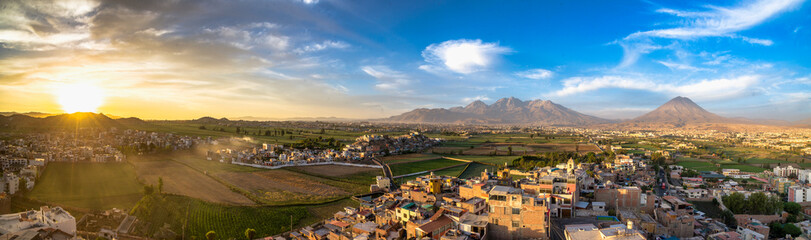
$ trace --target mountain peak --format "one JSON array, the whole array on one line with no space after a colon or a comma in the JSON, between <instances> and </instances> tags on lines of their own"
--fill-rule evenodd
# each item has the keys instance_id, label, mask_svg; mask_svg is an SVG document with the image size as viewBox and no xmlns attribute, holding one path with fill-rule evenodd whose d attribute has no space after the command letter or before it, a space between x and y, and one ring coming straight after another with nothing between
<instances>
[{"instance_id":1,"label":"mountain peak","mask_svg":"<svg viewBox=\"0 0 811 240\"><path fill-rule=\"evenodd\" d=\"M441 123L492 124L529 124L552 125L584 125L606 123L611 121L583 114L553 103L548 100L541 100L523 101L514 97L499 99L490 106L481 101L475 101L464 107L455 107L448 109L418 109L388 118L389 121L402 122Z\"/></svg>"},{"instance_id":2,"label":"mountain peak","mask_svg":"<svg viewBox=\"0 0 811 240\"><path fill-rule=\"evenodd\" d=\"M724 122L728 120L704 109L687 97L678 96L672 99L650 112L634 119L631 121L638 122L653 122L676 123L696 123L719 122Z\"/></svg>"}]
</instances>

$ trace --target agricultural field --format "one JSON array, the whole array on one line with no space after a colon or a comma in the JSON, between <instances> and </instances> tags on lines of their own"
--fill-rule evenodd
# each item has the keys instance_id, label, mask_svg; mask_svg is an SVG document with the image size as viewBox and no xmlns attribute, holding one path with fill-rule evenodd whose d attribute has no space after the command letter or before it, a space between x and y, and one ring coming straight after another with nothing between
<instances>
[{"instance_id":1,"label":"agricultural field","mask_svg":"<svg viewBox=\"0 0 811 240\"><path fill-rule=\"evenodd\" d=\"M480 176L482 172L486 169L490 172L498 171L498 167L490 165L473 162L469 164L467 168L459 175L459 178L468 178Z\"/></svg>"},{"instance_id":2,"label":"agricultural field","mask_svg":"<svg viewBox=\"0 0 811 240\"><path fill-rule=\"evenodd\" d=\"M440 158L442 156L432 154L416 153L408 154L386 156L381 158L380 160L385 163L390 165L402 163L420 161Z\"/></svg>"},{"instance_id":3,"label":"agricultural field","mask_svg":"<svg viewBox=\"0 0 811 240\"><path fill-rule=\"evenodd\" d=\"M218 173L216 176L230 184L246 191L262 200L263 203L274 205L315 203L327 201L350 196L353 193L344 188L351 188L355 186L347 187L348 183L336 182L331 180L323 179L295 172L284 170L266 170L268 171L250 172L238 172ZM354 191L359 191L361 187L356 187Z\"/></svg>"},{"instance_id":4,"label":"agricultural field","mask_svg":"<svg viewBox=\"0 0 811 240\"><path fill-rule=\"evenodd\" d=\"M693 169L697 171L715 171L719 168L712 163L705 161L697 160L699 161L692 161L682 160L677 162L677 165L687 168Z\"/></svg>"},{"instance_id":5,"label":"agricultural field","mask_svg":"<svg viewBox=\"0 0 811 240\"><path fill-rule=\"evenodd\" d=\"M504 163L511 164L513 160L520 158L516 156L493 156L471 155L447 155L446 157L453 159L459 159L479 162L495 164L503 167Z\"/></svg>"},{"instance_id":6,"label":"agricultural field","mask_svg":"<svg viewBox=\"0 0 811 240\"><path fill-rule=\"evenodd\" d=\"M377 168L357 167L341 165L316 165L316 166L294 167L310 175L324 176L335 177L339 177L364 173L373 172L380 174L382 174L381 169Z\"/></svg>"},{"instance_id":7,"label":"agricultural field","mask_svg":"<svg viewBox=\"0 0 811 240\"><path fill-rule=\"evenodd\" d=\"M465 162L459 161L441 158L442 159L436 159L402 164L390 165L393 176L397 176L424 171L434 170L435 169L449 167L457 165L462 165L467 163Z\"/></svg>"},{"instance_id":8,"label":"agricultural field","mask_svg":"<svg viewBox=\"0 0 811 240\"><path fill-rule=\"evenodd\" d=\"M502 143L487 143L471 149L461 150L463 154L470 155L509 155L509 147L512 146L512 155L529 155L548 152L573 152L577 151L583 154L590 152L600 152L599 148L592 144L560 143L546 143L524 144ZM459 150L455 151L458 153Z\"/></svg>"},{"instance_id":9,"label":"agricultural field","mask_svg":"<svg viewBox=\"0 0 811 240\"><path fill-rule=\"evenodd\" d=\"M183 164L168 159L161 161L148 161L134 162L138 178L148 184L157 185L159 177L163 179L164 185L164 192L192 197L212 202L235 205L252 205L254 202L242 195L233 191L224 185L212 178Z\"/></svg>"},{"instance_id":10,"label":"agricultural field","mask_svg":"<svg viewBox=\"0 0 811 240\"><path fill-rule=\"evenodd\" d=\"M174 133L184 135L207 137L248 137L257 142L280 143L280 144L293 143L303 139L320 137L327 138L334 138L343 143L349 143L354 141L358 137L365 133L359 132L351 132L325 129L324 133L320 133L320 129L306 129L284 128L285 135L265 135L265 131L272 131L281 130L281 128L271 128L249 127L244 126L240 127L241 133L236 133L236 126L225 126L213 124L202 124L168 121L150 121L149 124L145 124L134 126L137 129L147 131ZM393 135L398 135L405 134L405 132L390 132L384 134Z\"/></svg>"},{"instance_id":11,"label":"agricultural field","mask_svg":"<svg viewBox=\"0 0 811 240\"><path fill-rule=\"evenodd\" d=\"M48 164L32 191L25 196L33 199L57 205L95 210L106 210L111 208L130 209L142 196L143 186L137 181L135 169L127 163L75 163L53 162Z\"/></svg>"},{"instance_id":12,"label":"agricultural field","mask_svg":"<svg viewBox=\"0 0 811 240\"><path fill-rule=\"evenodd\" d=\"M207 202L183 196L169 195L149 195L140 200L131 213L140 220L134 231L137 234L143 234L155 238L160 238L157 234L166 223L172 231L179 234L184 233L188 237L199 239L205 239L205 233L209 231L216 231L219 240L232 238L243 239L245 229L252 228L257 231L257 237L266 237L290 230L291 217L295 227L300 227L311 222L304 221L314 218L307 208L335 205L333 203L320 205L308 206L264 207L230 206ZM347 205L343 201L338 204Z\"/></svg>"}]
</instances>

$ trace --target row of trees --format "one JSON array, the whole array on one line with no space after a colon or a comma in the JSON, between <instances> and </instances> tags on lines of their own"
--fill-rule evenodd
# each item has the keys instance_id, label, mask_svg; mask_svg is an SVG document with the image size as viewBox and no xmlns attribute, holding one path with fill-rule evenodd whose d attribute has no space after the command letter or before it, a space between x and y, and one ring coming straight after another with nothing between
<instances>
[{"instance_id":1,"label":"row of trees","mask_svg":"<svg viewBox=\"0 0 811 240\"><path fill-rule=\"evenodd\" d=\"M736 192L722 198L724 205L735 214L751 214L758 215L777 214L783 211L783 204L781 200L778 196L768 196L762 192L757 192L753 193L747 198L741 193Z\"/></svg>"},{"instance_id":2,"label":"row of trees","mask_svg":"<svg viewBox=\"0 0 811 240\"><path fill-rule=\"evenodd\" d=\"M581 162L594 163L598 163L603 161L604 157L598 156L592 152L582 155L575 152L546 152L548 153L539 154L535 156L523 156L517 159L513 160L512 165L513 167L526 170L530 170L536 167L540 167L555 166L561 163L567 163L569 159L573 159L576 164Z\"/></svg>"}]
</instances>

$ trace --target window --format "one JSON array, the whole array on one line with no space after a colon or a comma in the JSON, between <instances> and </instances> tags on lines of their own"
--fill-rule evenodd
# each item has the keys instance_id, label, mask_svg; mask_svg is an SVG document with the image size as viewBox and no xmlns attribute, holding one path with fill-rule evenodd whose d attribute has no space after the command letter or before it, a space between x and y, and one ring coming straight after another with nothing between
<instances>
[{"instance_id":1,"label":"window","mask_svg":"<svg viewBox=\"0 0 811 240\"><path fill-rule=\"evenodd\" d=\"M512 214L520 214L521 210L520 208L512 208Z\"/></svg>"},{"instance_id":2,"label":"window","mask_svg":"<svg viewBox=\"0 0 811 240\"><path fill-rule=\"evenodd\" d=\"M494 206L490 206L490 211L491 213L495 213L495 207Z\"/></svg>"},{"instance_id":3,"label":"window","mask_svg":"<svg viewBox=\"0 0 811 240\"><path fill-rule=\"evenodd\" d=\"M516 228L520 227L520 225L518 221L512 221L512 227Z\"/></svg>"}]
</instances>

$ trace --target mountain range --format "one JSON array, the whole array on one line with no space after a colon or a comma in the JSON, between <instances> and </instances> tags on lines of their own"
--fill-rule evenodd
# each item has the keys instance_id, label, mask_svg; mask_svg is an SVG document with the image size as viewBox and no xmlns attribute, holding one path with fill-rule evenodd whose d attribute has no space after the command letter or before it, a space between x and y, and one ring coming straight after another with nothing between
<instances>
[{"instance_id":1,"label":"mountain range","mask_svg":"<svg viewBox=\"0 0 811 240\"><path fill-rule=\"evenodd\" d=\"M136 118L121 118L113 119L104 114L83 112L68 114L60 114L52 115L42 114L46 117L35 117L25 114L0 115L0 129L16 129L39 130L62 129L85 128L96 128L125 127L145 123L143 120Z\"/></svg>"},{"instance_id":2,"label":"mountain range","mask_svg":"<svg viewBox=\"0 0 811 240\"><path fill-rule=\"evenodd\" d=\"M501 99L490 105L478 100L471 103L464 107L455 107L447 109L441 108L428 109L422 108L380 120L387 122L414 123L472 124L523 124L546 125L587 125L609 123L613 121L580 113L548 100L541 100L523 101L513 97Z\"/></svg>"},{"instance_id":3,"label":"mountain range","mask_svg":"<svg viewBox=\"0 0 811 240\"><path fill-rule=\"evenodd\" d=\"M501 99L490 105L478 100L471 103L464 107L439 108L428 109L424 108L417 109L381 120L387 122L414 123L464 124L518 124L568 126L607 125L620 127L635 126L682 126L688 124L715 123L727 123L807 127L811 127L811 119L803 121L792 122L777 120L757 120L742 118L728 118L709 112L688 98L679 96L674 98L648 113L632 119L622 121L605 119L583 114L547 100L522 101L513 97Z\"/></svg>"}]
</instances>

